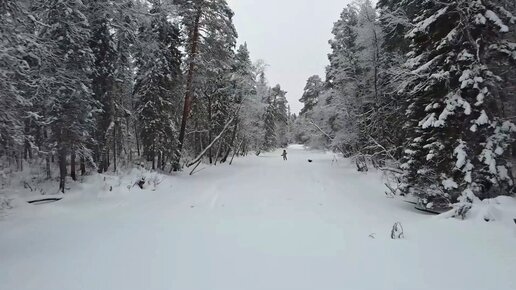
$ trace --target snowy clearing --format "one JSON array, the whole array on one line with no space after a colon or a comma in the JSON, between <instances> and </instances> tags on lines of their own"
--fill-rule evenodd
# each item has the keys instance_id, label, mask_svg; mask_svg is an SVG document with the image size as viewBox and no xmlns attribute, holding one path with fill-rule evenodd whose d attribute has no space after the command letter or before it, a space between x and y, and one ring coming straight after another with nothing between
<instances>
[{"instance_id":1,"label":"snowy clearing","mask_svg":"<svg viewBox=\"0 0 516 290\"><path fill-rule=\"evenodd\" d=\"M193 176L182 175L157 179L159 184L144 190L135 187L128 190L139 172L106 182L99 176L91 177L90 181L73 190L60 202L38 205L27 205L4 211L0 220L0 289L5 290L147 289L210 290L250 290L415 289L488 289L509 290L516 289L516 227L510 217L488 223L479 218L463 221L428 215L415 211L411 205L400 200L386 198L381 177L377 173L361 174L345 160L332 163L333 155L294 146L289 149L287 163L280 158L281 151L236 160L233 166L209 167ZM401 222L406 239L391 240L390 232L394 222ZM507 203L516 207L514 198L506 198ZM108 190L107 182L115 185L113 191Z\"/></svg>"}]
</instances>

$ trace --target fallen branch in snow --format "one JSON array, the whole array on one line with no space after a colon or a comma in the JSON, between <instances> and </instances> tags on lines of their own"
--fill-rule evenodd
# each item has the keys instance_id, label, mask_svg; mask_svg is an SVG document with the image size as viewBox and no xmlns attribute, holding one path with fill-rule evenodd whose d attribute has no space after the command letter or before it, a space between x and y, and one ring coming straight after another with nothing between
<instances>
[{"instance_id":1,"label":"fallen branch in snow","mask_svg":"<svg viewBox=\"0 0 516 290\"><path fill-rule=\"evenodd\" d=\"M192 175L196 172L195 171L199 165L200 165L202 160L199 160L196 165L191 171L189 175L191 176Z\"/></svg>"},{"instance_id":2,"label":"fallen branch in snow","mask_svg":"<svg viewBox=\"0 0 516 290\"><path fill-rule=\"evenodd\" d=\"M33 190L29 183L25 181L24 182L24 188L29 188L32 193Z\"/></svg>"},{"instance_id":3,"label":"fallen branch in snow","mask_svg":"<svg viewBox=\"0 0 516 290\"><path fill-rule=\"evenodd\" d=\"M214 144L222 137L229 127L235 120L235 117L232 117L225 125L223 129L219 134L195 159L187 164L186 166L189 167L195 164L200 161L203 157Z\"/></svg>"},{"instance_id":4,"label":"fallen branch in snow","mask_svg":"<svg viewBox=\"0 0 516 290\"><path fill-rule=\"evenodd\" d=\"M389 192L386 191L385 193L388 198L394 198L396 195L396 190L394 190L394 188L387 183L384 183L386 187L391 191Z\"/></svg>"}]
</instances>

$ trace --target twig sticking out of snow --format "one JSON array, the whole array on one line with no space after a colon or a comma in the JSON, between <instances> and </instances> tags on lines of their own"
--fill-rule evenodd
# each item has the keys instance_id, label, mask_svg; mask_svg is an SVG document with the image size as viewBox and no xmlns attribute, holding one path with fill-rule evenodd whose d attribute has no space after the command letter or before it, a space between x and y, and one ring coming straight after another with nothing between
<instances>
[{"instance_id":1,"label":"twig sticking out of snow","mask_svg":"<svg viewBox=\"0 0 516 290\"><path fill-rule=\"evenodd\" d=\"M385 185L389 190L389 193L387 190L385 193L388 199L389 198L394 198L396 195L396 190L391 186L387 183L384 183Z\"/></svg>"},{"instance_id":2,"label":"twig sticking out of snow","mask_svg":"<svg viewBox=\"0 0 516 290\"><path fill-rule=\"evenodd\" d=\"M404 231L402 226L400 222L396 222L393 226L392 230L391 231L391 239L404 239Z\"/></svg>"}]
</instances>

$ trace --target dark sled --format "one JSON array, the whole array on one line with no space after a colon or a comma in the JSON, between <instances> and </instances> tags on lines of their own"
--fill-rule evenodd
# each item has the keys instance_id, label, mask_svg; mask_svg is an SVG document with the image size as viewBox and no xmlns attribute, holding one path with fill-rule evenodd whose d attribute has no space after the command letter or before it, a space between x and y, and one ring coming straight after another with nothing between
<instances>
[{"instance_id":1,"label":"dark sled","mask_svg":"<svg viewBox=\"0 0 516 290\"><path fill-rule=\"evenodd\" d=\"M443 206L444 207L439 207L427 208L426 205L421 202L421 200L415 201L407 200L403 200L406 202L414 205L414 208L419 211L432 214L437 215L444 213L452 209L451 207Z\"/></svg>"}]
</instances>

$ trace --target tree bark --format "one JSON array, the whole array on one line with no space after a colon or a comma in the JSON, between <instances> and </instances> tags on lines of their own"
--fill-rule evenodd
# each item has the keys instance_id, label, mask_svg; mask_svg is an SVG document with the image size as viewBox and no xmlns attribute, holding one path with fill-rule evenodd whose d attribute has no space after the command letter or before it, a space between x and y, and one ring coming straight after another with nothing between
<instances>
[{"instance_id":1,"label":"tree bark","mask_svg":"<svg viewBox=\"0 0 516 290\"><path fill-rule=\"evenodd\" d=\"M178 143L178 155L174 170L177 171L181 168L179 168L184 143L186 127L188 118L191 111L193 96L193 84L195 65L195 58L198 51L198 44L200 36L199 27L200 29L200 22L202 14L202 4L199 4L193 25L193 29L190 38L190 50L189 54L190 60L189 67L187 75L187 79L182 119L181 126Z\"/></svg>"},{"instance_id":2,"label":"tree bark","mask_svg":"<svg viewBox=\"0 0 516 290\"><path fill-rule=\"evenodd\" d=\"M82 155L80 158L80 166L81 176L84 176L86 174L86 170L85 159Z\"/></svg>"},{"instance_id":3,"label":"tree bark","mask_svg":"<svg viewBox=\"0 0 516 290\"><path fill-rule=\"evenodd\" d=\"M217 150L216 152L214 165L217 165L219 158L221 149L223 145L223 141L222 139L219 143L219 147L218 145Z\"/></svg>"},{"instance_id":4,"label":"tree bark","mask_svg":"<svg viewBox=\"0 0 516 290\"><path fill-rule=\"evenodd\" d=\"M211 97L208 97L208 138L208 142L211 143L213 137L212 134L212 106ZM210 148L208 152L209 158L209 163L212 164L213 164L212 148Z\"/></svg>"},{"instance_id":5,"label":"tree bark","mask_svg":"<svg viewBox=\"0 0 516 290\"><path fill-rule=\"evenodd\" d=\"M116 145L117 141L116 137L116 122L115 125L113 129L113 164L113 172L116 172L117 170L117 150Z\"/></svg>"},{"instance_id":6,"label":"tree bark","mask_svg":"<svg viewBox=\"0 0 516 290\"><path fill-rule=\"evenodd\" d=\"M139 157L141 156L140 147L139 137L138 133L138 129L135 123L135 135L137 151L137 156Z\"/></svg>"},{"instance_id":7,"label":"tree bark","mask_svg":"<svg viewBox=\"0 0 516 290\"><path fill-rule=\"evenodd\" d=\"M58 151L58 159L60 175L59 182L59 190L63 193L65 193L65 187L67 171L66 164L66 160L67 152L65 147L62 143L58 146L60 147Z\"/></svg>"},{"instance_id":8,"label":"tree bark","mask_svg":"<svg viewBox=\"0 0 516 290\"><path fill-rule=\"evenodd\" d=\"M49 153L48 153L45 159L46 163L45 165L46 175L47 179L51 179L51 173L50 158Z\"/></svg>"},{"instance_id":9,"label":"tree bark","mask_svg":"<svg viewBox=\"0 0 516 290\"><path fill-rule=\"evenodd\" d=\"M151 152L152 164L152 170L155 170L156 168L156 158L155 158L156 156L155 145L153 145L152 154Z\"/></svg>"},{"instance_id":10,"label":"tree bark","mask_svg":"<svg viewBox=\"0 0 516 290\"><path fill-rule=\"evenodd\" d=\"M72 180L76 181L77 180L76 173L76 153L74 148L72 148L71 151L71 168L70 175L72 179Z\"/></svg>"}]
</instances>

